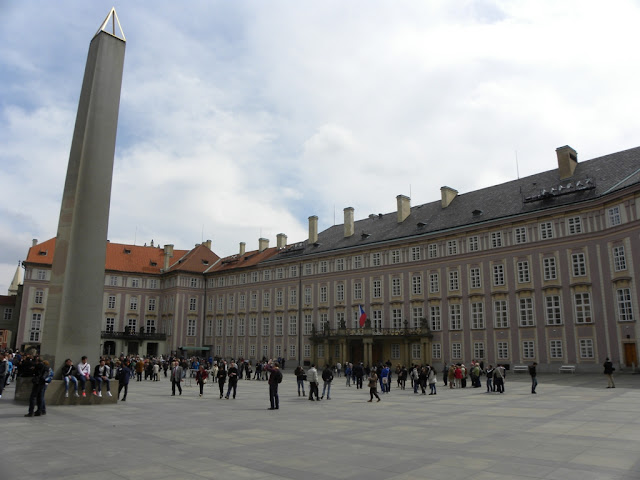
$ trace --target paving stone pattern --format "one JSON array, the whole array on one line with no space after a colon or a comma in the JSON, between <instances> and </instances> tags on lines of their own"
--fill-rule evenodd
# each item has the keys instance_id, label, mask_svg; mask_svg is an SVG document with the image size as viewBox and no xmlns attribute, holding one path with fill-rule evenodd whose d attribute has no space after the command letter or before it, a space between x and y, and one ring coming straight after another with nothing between
<instances>
[{"instance_id":1,"label":"paving stone pattern","mask_svg":"<svg viewBox=\"0 0 640 480\"><path fill-rule=\"evenodd\" d=\"M538 394L532 396L527 374L509 374L505 394L485 394L485 388L452 390L439 383L437 396L415 395L408 385L404 392L395 387L377 403L367 403L369 390L346 386L343 378L334 379L330 400L311 402L297 394L294 376L288 371L280 387L280 410L269 411L268 382L240 380L237 399L219 399L217 385L208 384L201 399L195 383L185 382L183 395L172 397L169 380L131 382L126 403L97 406L50 406L45 417L24 418L27 406L13 402L13 385L6 389L0 403L0 422L3 434L3 460L0 464L0 479L19 478L56 480L221 479L415 480L420 479L508 480L531 479L575 480L640 479L640 375L617 375L615 389L607 389L604 375L557 374L539 376Z\"/></svg>"}]
</instances>

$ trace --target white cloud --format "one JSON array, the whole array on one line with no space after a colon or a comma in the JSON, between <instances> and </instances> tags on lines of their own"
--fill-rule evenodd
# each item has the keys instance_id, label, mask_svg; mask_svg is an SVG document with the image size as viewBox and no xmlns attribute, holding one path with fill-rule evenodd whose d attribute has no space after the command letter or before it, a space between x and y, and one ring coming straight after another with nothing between
<instances>
[{"instance_id":1,"label":"white cloud","mask_svg":"<svg viewBox=\"0 0 640 480\"><path fill-rule=\"evenodd\" d=\"M634 37L640 14L637 2L620 0L606 5L592 1L489 0L440 1L430 2L329 1L304 3L192 2L188 10L171 1L130 3L117 8L127 42L109 229L110 241L172 243L183 249L210 237L219 255L234 254L240 241L255 249L260 235L274 242L276 233L286 233L291 242L306 238L308 215L319 215L320 229L342 221L342 208L354 206L356 218L396 210L395 195L412 193L412 205L438 200L442 184L465 192L516 177L516 153L521 176L556 167L555 148L570 143L584 159L636 146L638 125L636 87L640 71ZM7 237L23 244L24 256L33 237L43 240L55 235L59 206L88 42L112 4L102 0L81 5L71 1L22 3L5 9L0 41L0 61L8 67L0 73L1 118L0 187L10 201L0 215ZM11 281L0 277L0 290Z\"/></svg>"}]
</instances>

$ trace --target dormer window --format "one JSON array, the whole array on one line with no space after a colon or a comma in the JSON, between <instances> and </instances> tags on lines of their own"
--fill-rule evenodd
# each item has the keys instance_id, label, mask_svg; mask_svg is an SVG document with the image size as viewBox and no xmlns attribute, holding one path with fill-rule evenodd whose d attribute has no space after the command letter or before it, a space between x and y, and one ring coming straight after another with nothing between
<instances>
[{"instance_id":1,"label":"dormer window","mask_svg":"<svg viewBox=\"0 0 640 480\"><path fill-rule=\"evenodd\" d=\"M124 252L126 254L131 254L131 250L130 249L126 249L125 247Z\"/></svg>"}]
</instances>

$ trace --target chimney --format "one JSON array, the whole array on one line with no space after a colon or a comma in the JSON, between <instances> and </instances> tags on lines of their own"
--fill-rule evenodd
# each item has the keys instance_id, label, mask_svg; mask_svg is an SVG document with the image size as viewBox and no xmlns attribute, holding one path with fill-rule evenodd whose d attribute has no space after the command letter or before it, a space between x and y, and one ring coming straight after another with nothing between
<instances>
[{"instance_id":1,"label":"chimney","mask_svg":"<svg viewBox=\"0 0 640 480\"><path fill-rule=\"evenodd\" d=\"M458 194L458 191L452 188L444 185L441 189L441 204L442 208L447 208Z\"/></svg>"},{"instance_id":2,"label":"chimney","mask_svg":"<svg viewBox=\"0 0 640 480\"><path fill-rule=\"evenodd\" d=\"M399 195L396 197L397 201L397 222L402 223L410 214L410 198L404 195Z\"/></svg>"},{"instance_id":3,"label":"chimney","mask_svg":"<svg viewBox=\"0 0 640 480\"><path fill-rule=\"evenodd\" d=\"M239 255L241 256L245 254L245 250L246 244L245 242L240 242L239 245Z\"/></svg>"},{"instance_id":4,"label":"chimney","mask_svg":"<svg viewBox=\"0 0 640 480\"><path fill-rule=\"evenodd\" d=\"M264 238L259 238L259 252L261 252L269 248L269 240Z\"/></svg>"},{"instance_id":5,"label":"chimney","mask_svg":"<svg viewBox=\"0 0 640 480\"><path fill-rule=\"evenodd\" d=\"M38 239L32 239L32 247L35 247L38 243Z\"/></svg>"},{"instance_id":6,"label":"chimney","mask_svg":"<svg viewBox=\"0 0 640 480\"><path fill-rule=\"evenodd\" d=\"M348 207L344 209L344 237L346 238L352 236L354 233L354 207Z\"/></svg>"},{"instance_id":7,"label":"chimney","mask_svg":"<svg viewBox=\"0 0 640 480\"><path fill-rule=\"evenodd\" d=\"M281 234L277 234L277 248L279 249L283 249L286 247L287 241L287 235L280 233Z\"/></svg>"},{"instance_id":8,"label":"chimney","mask_svg":"<svg viewBox=\"0 0 640 480\"><path fill-rule=\"evenodd\" d=\"M559 176L561 180L563 180L572 177L578 162L577 157L577 153L574 149L569 146L564 146L556 149L557 158L558 162Z\"/></svg>"},{"instance_id":9,"label":"chimney","mask_svg":"<svg viewBox=\"0 0 640 480\"><path fill-rule=\"evenodd\" d=\"M173 256L173 249L174 245L170 244L165 244L164 249L164 261L163 270L166 271L169 269L170 264L170 260Z\"/></svg>"},{"instance_id":10,"label":"chimney","mask_svg":"<svg viewBox=\"0 0 640 480\"><path fill-rule=\"evenodd\" d=\"M212 242L213 241L209 239L204 242L202 244L210 250L211 250Z\"/></svg>"},{"instance_id":11,"label":"chimney","mask_svg":"<svg viewBox=\"0 0 640 480\"><path fill-rule=\"evenodd\" d=\"M314 215L315 216L312 216L308 217L309 227L309 238L308 240L309 244L313 244L317 243L318 239L318 217Z\"/></svg>"}]
</instances>

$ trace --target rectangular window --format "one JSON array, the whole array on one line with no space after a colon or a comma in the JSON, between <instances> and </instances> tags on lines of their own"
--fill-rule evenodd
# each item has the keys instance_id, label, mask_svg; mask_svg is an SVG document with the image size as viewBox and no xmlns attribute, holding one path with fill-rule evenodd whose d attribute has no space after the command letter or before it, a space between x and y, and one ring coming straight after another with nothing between
<instances>
[{"instance_id":1,"label":"rectangular window","mask_svg":"<svg viewBox=\"0 0 640 480\"><path fill-rule=\"evenodd\" d=\"M441 344L439 343L435 343L433 344L432 345L432 358L435 359L441 359L442 354L441 351Z\"/></svg>"},{"instance_id":2,"label":"rectangular window","mask_svg":"<svg viewBox=\"0 0 640 480\"><path fill-rule=\"evenodd\" d=\"M244 357L244 345L238 345L237 348L237 353L238 357Z\"/></svg>"},{"instance_id":3,"label":"rectangular window","mask_svg":"<svg viewBox=\"0 0 640 480\"><path fill-rule=\"evenodd\" d=\"M209 319L207 320L206 329L206 336L211 337L213 336L214 328L214 326L213 319Z\"/></svg>"},{"instance_id":4,"label":"rectangular window","mask_svg":"<svg viewBox=\"0 0 640 480\"><path fill-rule=\"evenodd\" d=\"M296 345L294 344L290 344L289 347L289 358L295 358L296 356Z\"/></svg>"},{"instance_id":5,"label":"rectangular window","mask_svg":"<svg viewBox=\"0 0 640 480\"><path fill-rule=\"evenodd\" d=\"M128 321L128 327L130 332L133 333L137 331L137 319L135 318L129 318Z\"/></svg>"},{"instance_id":6,"label":"rectangular window","mask_svg":"<svg viewBox=\"0 0 640 480\"><path fill-rule=\"evenodd\" d=\"M42 323L42 314L38 313L33 313L32 316L29 335L29 342L39 342L40 338Z\"/></svg>"},{"instance_id":7,"label":"rectangular window","mask_svg":"<svg viewBox=\"0 0 640 480\"><path fill-rule=\"evenodd\" d=\"M400 263L401 259L401 254L400 250L395 249L397 250L393 250L390 252L391 262L393 264L395 264Z\"/></svg>"},{"instance_id":8,"label":"rectangular window","mask_svg":"<svg viewBox=\"0 0 640 480\"><path fill-rule=\"evenodd\" d=\"M234 321L233 317L228 317L227 319L227 323L226 336L233 336L234 332Z\"/></svg>"},{"instance_id":9,"label":"rectangular window","mask_svg":"<svg viewBox=\"0 0 640 480\"><path fill-rule=\"evenodd\" d=\"M622 322L633 321L634 319L632 304L631 292L631 288L622 288L616 290L617 303L618 311L618 320Z\"/></svg>"},{"instance_id":10,"label":"rectangular window","mask_svg":"<svg viewBox=\"0 0 640 480\"><path fill-rule=\"evenodd\" d=\"M239 294L239 309L245 309L246 305L246 295L244 294Z\"/></svg>"},{"instance_id":11,"label":"rectangular window","mask_svg":"<svg viewBox=\"0 0 640 480\"><path fill-rule=\"evenodd\" d=\"M362 300L363 289L362 288L362 283L360 282L355 282L354 285L354 292L353 297L354 295L354 300Z\"/></svg>"},{"instance_id":12,"label":"rectangular window","mask_svg":"<svg viewBox=\"0 0 640 480\"><path fill-rule=\"evenodd\" d=\"M616 226L621 224L621 219L620 210L618 206L613 207L608 209L608 213L609 225L612 226Z\"/></svg>"},{"instance_id":13,"label":"rectangular window","mask_svg":"<svg viewBox=\"0 0 640 480\"><path fill-rule=\"evenodd\" d=\"M579 217L572 217L567 219L568 233L571 234L578 234L582 233L582 229L581 218Z\"/></svg>"},{"instance_id":14,"label":"rectangular window","mask_svg":"<svg viewBox=\"0 0 640 480\"><path fill-rule=\"evenodd\" d=\"M471 325L472 329L484 329L485 327L484 313L483 308L484 306L482 302L471 302Z\"/></svg>"},{"instance_id":15,"label":"rectangular window","mask_svg":"<svg viewBox=\"0 0 640 480\"><path fill-rule=\"evenodd\" d=\"M137 296L133 296L131 297L130 298L130 310L137 310L138 304L138 298Z\"/></svg>"},{"instance_id":16,"label":"rectangular window","mask_svg":"<svg viewBox=\"0 0 640 480\"><path fill-rule=\"evenodd\" d=\"M592 339L579 339L580 353L580 358L594 358L594 347Z\"/></svg>"},{"instance_id":17,"label":"rectangular window","mask_svg":"<svg viewBox=\"0 0 640 480\"><path fill-rule=\"evenodd\" d=\"M195 297L191 297L189 301L189 311L196 311L197 309L197 300Z\"/></svg>"},{"instance_id":18,"label":"rectangular window","mask_svg":"<svg viewBox=\"0 0 640 480\"><path fill-rule=\"evenodd\" d=\"M392 344L391 347L391 358L395 360L399 359L400 357L400 345L398 344Z\"/></svg>"},{"instance_id":19,"label":"rectangular window","mask_svg":"<svg viewBox=\"0 0 640 480\"><path fill-rule=\"evenodd\" d=\"M156 299L154 298L149 298L148 301L148 311L152 312L156 310Z\"/></svg>"},{"instance_id":20,"label":"rectangular window","mask_svg":"<svg viewBox=\"0 0 640 480\"><path fill-rule=\"evenodd\" d=\"M225 283L225 281L224 277L220 277L219 279L218 277L218 287L224 287Z\"/></svg>"},{"instance_id":21,"label":"rectangular window","mask_svg":"<svg viewBox=\"0 0 640 480\"><path fill-rule=\"evenodd\" d=\"M290 277L293 278L298 277L298 266L296 265L291 265L289 271L290 269Z\"/></svg>"},{"instance_id":22,"label":"rectangular window","mask_svg":"<svg viewBox=\"0 0 640 480\"><path fill-rule=\"evenodd\" d=\"M312 302L312 288L310 287L304 287L304 302L306 305L310 305Z\"/></svg>"},{"instance_id":23,"label":"rectangular window","mask_svg":"<svg viewBox=\"0 0 640 480\"><path fill-rule=\"evenodd\" d=\"M373 290L372 294L373 298L381 298L381 280L373 280Z\"/></svg>"},{"instance_id":24,"label":"rectangular window","mask_svg":"<svg viewBox=\"0 0 640 480\"><path fill-rule=\"evenodd\" d=\"M449 304L449 330L462 330L461 308L460 304Z\"/></svg>"},{"instance_id":25,"label":"rectangular window","mask_svg":"<svg viewBox=\"0 0 640 480\"><path fill-rule=\"evenodd\" d=\"M270 308L271 304L270 299L270 292L266 291L262 292L263 308Z\"/></svg>"},{"instance_id":26,"label":"rectangular window","mask_svg":"<svg viewBox=\"0 0 640 480\"><path fill-rule=\"evenodd\" d=\"M304 335L311 335L312 331L312 315L310 314L305 314L304 317Z\"/></svg>"},{"instance_id":27,"label":"rectangular window","mask_svg":"<svg viewBox=\"0 0 640 480\"><path fill-rule=\"evenodd\" d=\"M110 309L115 309L116 305L116 296L110 296L108 297L107 308Z\"/></svg>"},{"instance_id":28,"label":"rectangular window","mask_svg":"<svg viewBox=\"0 0 640 480\"><path fill-rule=\"evenodd\" d=\"M438 251L437 244L429 244L428 247L428 257L431 258L437 258L438 256Z\"/></svg>"},{"instance_id":29,"label":"rectangular window","mask_svg":"<svg viewBox=\"0 0 640 480\"><path fill-rule=\"evenodd\" d=\"M402 292L401 291L401 279L399 278L392 278L391 285L392 283L391 295L395 297L401 296Z\"/></svg>"},{"instance_id":30,"label":"rectangular window","mask_svg":"<svg viewBox=\"0 0 640 480\"><path fill-rule=\"evenodd\" d=\"M46 280L46 271L44 270L37 270L37 275L36 273L37 279L38 280Z\"/></svg>"},{"instance_id":31,"label":"rectangular window","mask_svg":"<svg viewBox=\"0 0 640 480\"><path fill-rule=\"evenodd\" d=\"M412 344L411 345L411 358L414 359L421 359L421 345L418 343L414 343Z\"/></svg>"},{"instance_id":32,"label":"rectangular window","mask_svg":"<svg viewBox=\"0 0 640 480\"><path fill-rule=\"evenodd\" d=\"M146 327L145 332L148 333L155 333L155 326L156 324L155 319L151 318L147 318L146 321Z\"/></svg>"},{"instance_id":33,"label":"rectangular window","mask_svg":"<svg viewBox=\"0 0 640 480\"><path fill-rule=\"evenodd\" d=\"M256 336L257 334L257 317L250 317L249 322L249 336Z\"/></svg>"},{"instance_id":34,"label":"rectangular window","mask_svg":"<svg viewBox=\"0 0 640 480\"><path fill-rule=\"evenodd\" d=\"M115 330L115 318L113 317L107 317L106 320L106 327L105 325L106 332L114 332Z\"/></svg>"},{"instance_id":35,"label":"rectangular window","mask_svg":"<svg viewBox=\"0 0 640 480\"><path fill-rule=\"evenodd\" d=\"M236 277L233 275L232 275L228 277L227 285L228 284L230 286L234 286L236 283Z\"/></svg>"},{"instance_id":36,"label":"rectangular window","mask_svg":"<svg viewBox=\"0 0 640 480\"><path fill-rule=\"evenodd\" d=\"M257 309L258 301L258 294L256 293L251 293L250 296L250 308L253 309Z\"/></svg>"},{"instance_id":37,"label":"rectangular window","mask_svg":"<svg viewBox=\"0 0 640 480\"><path fill-rule=\"evenodd\" d=\"M522 327L535 326L533 307L533 300L529 297L524 298L519 298L519 325Z\"/></svg>"},{"instance_id":38,"label":"rectangular window","mask_svg":"<svg viewBox=\"0 0 640 480\"><path fill-rule=\"evenodd\" d=\"M572 256L572 267L574 276L586 276L586 264L585 257L584 253L573 253Z\"/></svg>"},{"instance_id":39,"label":"rectangular window","mask_svg":"<svg viewBox=\"0 0 640 480\"><path fill-rule=\"evenodd\" d=\"M534 359L535 357L535 350L534 341L530 340L525 340L527 341L523 341L522 348L523 354L523 358L526 359Z\"/></svg>"},{"instance_id":40,"label":"rectangular window","mask_svg":"<svg viewBox=\"0 0 640 480\"><path fill-rule=\"evenodd\" d=\"M283 295L284 295L282 290L278 290L277 292L276 290L276 306L278 307L282 307L283 305Z\"/></svg>"},{"instance_id":41,"label":"rectangular window","mask_svg":"<svg viewBox=\"0 0 640 480\"><path fill-rule=\"evenodd\" d=\"M507 300L494 300L494 328L509 328Z\"/></svg>"},{"instance_id":42,"label":"rectangular window","mask_svg":"<svg viewBox=\"0 0 640 480\"><path fill-rule=\"evenodd\" d=\"M207 301L208 303L208 307L207 305L208 311L213 311L214 299L213 297L209 297ZM166 297L165 299L165 310L166 308Z\"/></svg>"},{"instance_id":43,"label":"rectangular window","mask_svg":"<svg viewBox=\"0 0 640 480\"><path fill-rule=\"evenodd\" d=\"M188 319L187 332L187 336L195 336L196 334L196 319Z\"/></svg>"},{"instance_id":44,"label":"rectangular window","mask_svg":"<svg viewBox=\"0 0 640 480\"><path fill-rule=\"evenodd\" d=\"M289 304L290 306L294 306L298 304L297 291L297 289L295 288L291 288L289 292Z\"/></svg>"},{"instance_id":45,"label":"rectangular window","mask_svg":"<svg viewBox=\"0 0 640 480\"><path fill-rule=\"evenodd\" d=\"M216 324L216 336L221 337L223 334L223 319L217 319Z\"/></svg>"},{"instance_id":46,"label":"rectangular window","mask_svg":"<svg viewBox=\"0 0 640 480\"><path fill-rule=\"evenodd\" d=\"M131 287L134 288L139 288L140 284L140 283L139 279L135 278L133 279L131 279Z\"/></svg>"},{"instance_id":47,"label":"rectangular window","mask_svg":"<svg viewBox=\"0 0 640 480\"><path fill-rule=\"evenodd\" d=\"M276 278L277 280L284 279L284 268L282 267L278 267L276 270Z\"/></svg>"},{"instance_id":48,"label":"rectangular window","mask_svg":"<svg viewBox=\"0 0 640 480\"><path fill-rule=\"evenodd\" d=\"M278 336L282 336L283 334L283 317L281 316L276 316L275 321L275 335Z\"/></svg>"},{"instance_id":49,"label":"rectangular window","mask_svg":"<svg viewBox=\"0 0 640 480\"><path fill-rule=\"evenodd\" d=\"M228 294L227 299L227 310L230 311L234 310L235 306L235 294L231 293L232 294Z\"/></svg>"},{"instance_id":50,"label":"rectangular window","mask_svg":"<svg viewBox=\"0 0 640 480\"><path fill-rule=\"evenodd\" d=\"M335 324L334 328L338 329L341 326L341 322L345 322L345 313L343 312L336 312L335 315Z\"/></svg>"},{"instance_id":51,"label":"rectangular window","mask_svg":"<svg viewBox=\"0 0 640 480\"><path fill-rule=\"evenodd\" d=\"M501 286L505 285L504 269L504 265L500 264L496 264L494 265L493 266L493 282L494 286Z\"/></svg>"},{"instance_id":52,"label":"rectangular window","mask_svg":"<svg viewBox=\"0 0 640 480\"><path fill-rule=\"evenodd\" d=\"M439 273L431 273L429 276L429 292L432 293L439 293L440 289L439 282Z\"/></svg>"},{"instance_id":53,"label":"rectangular window","mask_svg":"<svg viewBox=\"0 0 640 480\"><path fill-rule=\"evenodd\" d=\"M354 256L352 262L352 266L354 269L358 269L362 268L363 264L363 259L362 255L356 255L358 256Z\"/></svg>"},{"instance_id":54,"label":"rectangular window","mask_svg":"<svg viewBox=\"0 0 640 480\"><path fill-rule=\"evenodd\" d=\"M295 315L290 315L288 319L288 334L291 335L297 335L297 316Z\"/></svg>"},{"instance_id":55,"label":"rectangular window","mask_svg":"<svg viewBox=\"0 0 640 480\"><path fill-rule=\"evenodd\" d=\"M322 303L326 303L328 300L328 290L326 286L321 286L320 289L319 301Z\"/></svg>"},{"instance_id":56,"label":"rectangular window","mask_svg":"<svg viewBox=\"0 0 640 480\"><path fill-rule=\"evenodd\" d=\"M458 253L458 241L456 240L448 240L447 243L447 255L457 255Z\"/></svg>"},{"instance_id":57,"label":"rectangular window","mask_svg":"<svg viewBox=\"0 0 640 480\"><path fill-rule=\"evenodd\" d=\"M344 284L340 283L336 285L336 301L341 302L345 301L344 300Z\"/></svg>"},{"instance_id":58,"label":"rectangular window","mask_svg":"<svg viewBox=\"0 0 640 480\"><path fill-rule=\"evenodd\" d=\"M516 227L514 230L514 239L516 244L522 244L527 242L527 232L526 227Z\"/></svg>"},{"instance_id":59,"label":"rectangular window","mask_svg":"<svg viewBox=\"0 0 640 480\"><path fill-rule=\"evenodd\" d=\"M615 272L627 270L627 267L624 246L620 245L613 248L614 268Z\"/></svg>"},{"instance_id":60,"label":"rectangular window","mask_svg":"<svg viewBox=\"0 0 640 480\"><path fill-rule=\"evenodd\" d=\"M110 286L118 286L118 277L116 276L111 276L110 279Z\"/></svg>"},{"instance_id":61,"label":"rectangular window","mask_svg":"<svg viewBox=\"0 0 640 480\"><path fill-rule=\"evenodd\" d=\"M476 360L485 358L485 351L484 342L474 342L474 357Z\"/></svg>"},{"instance_id":62,"label":"rectangular window","mask_svg":"<svg viewBox=\"0 0 640 480\"><path fill-rule=\"evenodd\" d=\"M269 346L267 345L263 345L262 348L263 356L267 358L269 357Z\"/></svg>"},{"instance_id":63,"label":"rectangular window","mask_svg":"<svg viewBox=\"0 0 640 480\"><path fill-rule=\"evenodd\" d=\"M480 289L481 287L481 279L480 268L478 267L473 267L471 268L470 269L470 287L473 289Z\"/></svg>"},{"instance_id":64,"label":"rectangular window","mask_svg":"<svg viewBox=\"0 0 640 480\"><path fill-rule=\"evenodd\" d=\"M547 281L556 280L557 278L556 260L555 257L549 257L543 259L544 276L544 280Z\"/></svg>"},{"instance_id":65,"label":"rectangular window","mask_svg":"<svg viewBox=\"0 0 640 480\"><path fill-rule=\"evenodd\" d=\"M249 348L250 354L250 358L255 358L256 354L256 345L252 344Z\"/></svg>"},{"instance_id":66,"label":"rectangular window","mask_svg":"<svg viewBox=\"0 0 640 480\"><path fill-rule=\"evenodd\" d=\"M391 310L392 318L392 328L397 329L403 328L402 327L402 319L403 321L402 309L396 308L395 308Z\"/></svg>"},{"instance_id":67,"label":"rectangular window","mask_svg":"<svg viewBox=\"0 0 640 480\"><path fill-rule=\"evenodd\" d=\"M413 246L412 248L411 246L411 257L412 261L417 261L421 260L421 247L417 246Z\"/></svg>"},{"instance_id":68,"label":"rectangular window","mask_svg":"<svg viewBox=\"0 0 640 480\"><path fill-rule=\"evenodd\" d=\"M561 359L563 358L563 354L562 341L560 340L550 340L549 349L550 353L550 357L553 359Z\"/></svg>"},{"instance_id":69,"label":"rectangular window","mask_svg":"<svg viewBox=\"0 0 640 480\"><path fill-rule=\"evenodd\" d=\"M269 336L270 334L270 318L268 317L262 317L262 335L265 336Z\"/></svg>"},{"instance_id":70,"label":"rectangular window","mask_svg":"<svg viewBox=\"0 0 640 480\"><path fill-rule=\"evenodd\" d=\"M158 287L158 280L156 279L150 279L149 284L149 288L153 289L157 289Z\"/></svg>"},{"instance_id":71,"label":"rectangular window","mask_svg":"<svg viewBox=\"0 0 640 480\"><path fill-rule=\"evenodd\" d=\"M560 295L549 295L545 297L546 315L546 321L547 325L561 325L562 323L560 301Z\"/></svg>"},{"instance_id":72,"label":"rectangular window","mask_svg":"<svg viewBox=\"0 0 640 480\"><path fill-rule=\"evenodd\" d=\"M461 343L456 342L451 344L451 355L452 359L460 359L462 358L461 347Z\"/></svg>"},{"instance_id":73,"label":"rectangular window","mask_svg":"<svg viewBox=\"0 0 640 480\"><path fill-rule=\"evenodd\" d=\"M373 326L372 324L373 329L377 331L381 331L382 327L382 310L378 309L374 310L373 311Z\"/></svg>"},{"instance_id":74,"label":"rectangular window","mask_svg":"<svg viewBox=\"0 0 640 480\"><path fill-rule=\"evenodd\" d=\"M196 278L191 278L190 281L190 287L193 288L197 288L198 286L198 279Z\"/></svg>"},{"instance_id":75,"label":"rectangular window","mask_svg":"<svg viewBox=\"0 0 640 480\"><path fill-rule=\"evenodd\" d=\"M518 283L530 283L530 278L529 261L519 261L517 263L518 279Z\"/></svg>"},{"instance_id":76,"label":"rectangular window","mask_svg":"<svg viewBox=\"0 0 640 480\"><path fill-rule=\"evenodd\" d=\"M372 266L381 266L381 255L378 251L377 253L373 253L371 256L371 260Z\"/></svg>"},{"instance_id":77,"label":"rectangular window","mask_svg":"<svg viewBox=\"0 0 640 480\"><path fill-rule=\"evenodd\" d=\"M5 307L3 319L6 320L11 320L12 318L13 312L13 308L7 307L6 309Z\"/></svg>"},{"instance_id":78,"label":"rectangular window","mask_svg":"<svg viewBox=\"0 0 640 480\"><path fill-rule=\"evenodd\" d=\"M496 248L504 246L503 245L502 236L502 232L492 232L491 235L491 242L492 248Z\"/></svg>"},{"instance_id":79,"label":"rectangular window","mask_svg":"<svg viewBox=\"0 0 640 480\"><path fill-rule=\"evenodd\" d=\"M412 294L415 295L420 295L423 293L422 290L422 279L421 275L413 275L412 278Z\"/></svg>"},{"instance_id":80,"label":"rectangular window","mask_svg":"<svg viewBox=\"0 0 640 480\"><path fill-rule=\"evenodd\" d=\"M345 260L342 258L338 259L336 259L335 264L336 271L344 271L345 269Z\"/></svg>"},{"instance_id":81,"label":"rectangular window","mask_svg":"<svg viewBox=\"0 0 640 480\"><path fill-rule=\"evenodd\" d=\"M551 239L555 237L554 236L553 226L552 222L544 222L539 225L540 237L541 240Z\"/></svg>"},{"instance_id":82,"label":"rectangular window","mask_svg":"<svg viewBox=\"0 0 640 480\"><path fill-rule=\"evenodd\" d=\"M413 307L412 310L412 327L415 328L420 328L422 319L423 319L424 315L423 311L423 307Z\"/></svg>"},{"instance_id":83,"label":"rectangular window","mask_svg":"<svg viewBox=\"0 0 640 480\"><path fill-rule=\"evenodd\" d=\"M238 320L238 334L237 332L238 337L244 337L245 335L245 317L239 317Z\"/></svg>"},{"instance_id":84,"label":"rectangular window","mask_svg":"<svg viewBox=\"0 0 640 480\"><path fill-rule=\"evenodd\" d=\"M304 275L306 275L307 276L312 274L312 264L310 263L306 263L304 266Z\"/></svg>"},{"instance_id":85,"label":"rectangular window","mask_svg":"<svg viewBox=\"0 0 640 480\"><path fill-rule=\"evenodd\" d=\"M467 243L468 251L470 252L479 251L479 237L477 236L472 236L467 239Z\"/></svg>"},{"instance_id":86,"label":"rectangular window","mask_svg":"<svg viewBox=\"0 0 640 480\"><path fill-rule=\"evenodd\" d=\"M216 356L221 356L222 354L222 346L220 345L216 345L215 348L215 352Z\"/></svg>"},{"instance_id":87,"label":"rectangular window","mask_svg":"<svg viewBox=\"0 0 640 480\"><path fill-rule=\"evenodd\" d=\"M436 331L442 331L441 310L439 305L432 305L428 308L430 308L430 322L431 330Z\"/></svg>"},{"instance_id":88,"label":"rectangular window","mask_svg":"<svg viewBox=\"0 0 640 480\"><path fill-rule=\"evenodd\" d=\"M258 277L258 272L256 271L252 272L251 273L251 282L254 283L258 282L259 278Z\"/></svg>"},{"instance_id":89,"label":"rectangular window","mask_svg":"<svg viewBox=\"0 0 640 480\"><path fill-rule=\"evenodd\" d=\"M266 281L270 281L271 279L271 271L269 270L263 270L263 280Z\"/></svg>"},{"instance_id":90,"label":"rectangular window","mask_svg":"<svg viewBox=\"0 0 640 480\"><path fill-rule=\"evenodd\" d=\"M503 359L508 359L509 355L508 342L497 342L497 358L502 360Z\"/></svg>"},{"instance_id":91,"label":"rectangular window","mask_svg":"<svg viewBox=\"0 0 640 480\"><path fill-rule=\"evenodd\" d=\"M317 346L317 355L319 359L323 359L324 357L325 349L324 351L324 346L325 345L321 344Z\"/></svg>"},{"instance_id":92,"label":"rectangular window","mask_svg":"<svg viewBox=\"0 0 640 480\"><path fill-rule=\"evenodd\" d=\"M328 271L328 262L326 261L320 261L319 265L319 269L320 273L327 273Z\"/></svg>"},{"instance_id":93,"label":"rectangular window","mask_svg":"<svg viewBox=\"0 0 640 480\"><path fill-rule=\"evenodd\" d=\"M459 274L457 270L454 270L449 272L449 291L455 291L459 290Z\"/></svg>"},{"instance_id":94,"label":"rectangular window","mask_svg":"<svg viewBox=\"0 0 640 480\"><path fill-rule=\"evenodd\" d=\"M587 292L580 293L576 293L574 296L575 318L576 323L592 323L591 307L590 302L590 294Z\"/></svg>"},{"instance_id":95,"label":"rectangular window","mask_svg":"<svg viewBox=\"0 0 640 480\"><path fill-rule=\"evenodd\" d=\"M303 349L303 355L305 358L309 358L311 355L311 349L310 344L304 344Z\"/></svg>"}]
</instances>

